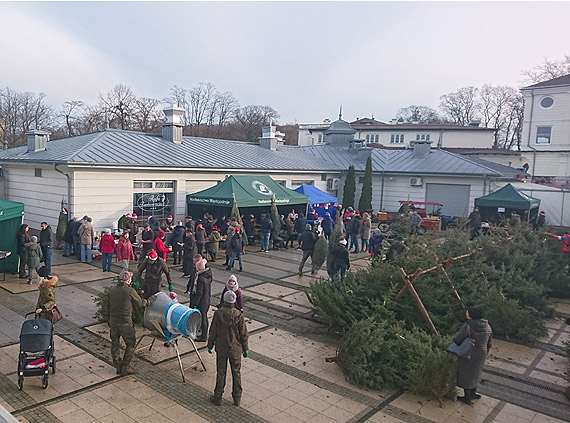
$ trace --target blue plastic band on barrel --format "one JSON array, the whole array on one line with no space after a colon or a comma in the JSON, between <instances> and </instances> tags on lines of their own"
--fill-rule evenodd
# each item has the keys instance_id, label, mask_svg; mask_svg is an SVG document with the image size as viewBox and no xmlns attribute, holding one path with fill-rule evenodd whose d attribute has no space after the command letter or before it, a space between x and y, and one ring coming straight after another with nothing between
<instances>
[{"instance_id":1,"label":"blue plastic band on barrel","mask_svg":"<svg viewBox=\"0 0 570 423\"><path fill-rule=\"evenodd\" d=\"M181 334L185 336L189 336L187 328L187 321L190 316L193 312L198 312L200 315L200 311L196 309L191 309L181 304L175 303L169 303L165 310L165 317L166 329L173 333Z\"/></svg>"}]
</instances>

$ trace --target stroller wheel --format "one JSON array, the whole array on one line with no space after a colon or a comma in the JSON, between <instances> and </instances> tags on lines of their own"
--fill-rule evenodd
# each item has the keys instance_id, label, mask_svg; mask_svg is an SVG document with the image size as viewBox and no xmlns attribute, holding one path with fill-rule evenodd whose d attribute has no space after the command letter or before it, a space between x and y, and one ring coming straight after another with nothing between
<instances>
[{"instance_id":1,"label":"stroller wheel","mask_svg":"<svg viewBox=\"0 0 570 423\"><path fill-rule=\"evenodd\" d=\"M54 355L52 358L52 374L55 374L56 372L56 358Z\"/></svg>"},{"instance_id":2,"label":"stroller wheel","mask_svg":"<svg viewBox=\"0 0 570 423\"><path fill-rule=\"evenodd\" d=\"M20 375L18 378L18 389L20 390L24 389L23 388L24 377Z\"/></svg>"},{"instance_id":3,"label":"stroller wheel","mask_svg":"<svg viewBox=\"0 0 570 423\"><path fill-rule=\"evenodd\" d=\"M48 387L48 379L49 375L48 374L44 374L42 378L42 388L45 389Z\"/></svg>"}]
</instances>

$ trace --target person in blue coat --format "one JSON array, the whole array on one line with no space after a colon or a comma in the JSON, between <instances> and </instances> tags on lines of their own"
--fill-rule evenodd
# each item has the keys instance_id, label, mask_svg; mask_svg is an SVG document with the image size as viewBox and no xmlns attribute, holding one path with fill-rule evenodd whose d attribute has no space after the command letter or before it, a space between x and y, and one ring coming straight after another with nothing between
<instances>
[{"instance_id":1,"label":"person in blue coat","mask_svg":"<svg viewBox=\"0 0 570 423\"><path fill-rule=\"evenodd\" d=\"M331 217L329 212L326 212L325 216L321 223L321 226L325 235L325 238L328 240L333 231L335 226L335 222L334 221Z\"/></svg>"}]
</instances>

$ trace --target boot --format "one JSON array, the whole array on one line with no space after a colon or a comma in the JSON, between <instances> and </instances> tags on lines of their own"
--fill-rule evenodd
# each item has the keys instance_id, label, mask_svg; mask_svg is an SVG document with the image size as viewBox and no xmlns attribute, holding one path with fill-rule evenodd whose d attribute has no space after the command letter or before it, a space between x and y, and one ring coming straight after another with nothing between
<instances>
[{"instance_id":1,"label":"boot","mask_svg":"<svg viewBox=\"0 0 570 423\"><path fill-rule=\"evenodd\" d=\"M464 396L459 397L458 395L457 400L467 405L472 405L471 399L470 396L471 396L470 394L471 390L467 389L464 389Z\"/></svg>"},{"instance_id":2,"label":"boot","mask_svg":"<svg viewBox=\"0 0 570 423\"><path fill-rule=\"evenodd\" d=\"M243 269L240 265L239 272L242 272L243 270Z\"/></svg>"},{"instance_id":3,"label":"boot","mask_svg":"<svg viewBox=\"0 0 570 423\"><path fill-rule=\"evenodd\" d=\"M126 375L133 375L137 373L136 370L130 367L127 367L123 366L121 373L121 375L125 376Z\"/></svg>"},{"instance_id":4,"label":"boot","mask_svg":"<svg viewBox=\"0 0 570 423\"><path fill-rule=\"evenodd\" d=\"M472 400L476 400L481 399L481 395L477 394L476 392L476 388L470 390L470 399Z\"/></svg>"},{"instance_id":5,"label":"boot","mask_svg":"<svg viewBox=\"0 0 570 423\"><path fill-rule=\"evenodd\" d=\"M235 406L239 406L240 404L241 398L239 397L233 397L234 405Z\"/></svg>"},{"instance_id":6,"label":"boot","mask_svg":"<svg viewBox=\"0 0 570 423\"><path fill-rule=\"evenodd\" d=\"M221 406L221 398L214 395L213 395L209 398L212 403L217 406Z\"/></svg>"}]
</instances>

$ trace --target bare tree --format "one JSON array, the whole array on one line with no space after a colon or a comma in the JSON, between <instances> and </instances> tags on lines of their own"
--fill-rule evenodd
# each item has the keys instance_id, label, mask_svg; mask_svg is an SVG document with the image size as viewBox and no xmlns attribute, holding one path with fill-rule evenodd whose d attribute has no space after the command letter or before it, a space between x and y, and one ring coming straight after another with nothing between
<instances>
[{"instance_id":1,"label":"bare tree","mask_svg":"<svg viewBox=\"0 0 570 423\"><path fill-rule=\"evenodd\" d=\"M558 60L550 60L544 57L544 62L537 66L531 70L523 71L521 75L525 76L527 81L532 83L536 83L545 81L570 74L570 55L565 55L564 59Z\"/></svg>"},{"instance_id":2,"label":"bare tree","mask_svg":"<svg viewBox=\"0 0 570 423\"><path fill-rule=\"evenodd\" d=\"M160 125L163 114L158 108L159 100L145 97L141 97L136 99L134 103L134 118L135 122L134 129L143 132L151 132L157 129Z\"/></svg>"},{"instance_id":3,"label":"bare tree","mask_svg":"<svg viewBox=\"0 0 570 423\"><path fill-rule=\"evenodd\" d=\"M117 125L121 129L130 129L134 119L134 113L136 97L128 85L118 84L108 92L105 96L100 95L100 100L104 109L108 112L112 123Z\"/></svg>"},{"instance_id":4,"label":"bare tree","mask_svg":"<svg viewBox=\"0 0 570 423\"><path fill-rule=\"evenodd\" d=\"M106 110L100 104L93 106L87 106L83 108L83 113L80 117L77 124L77 129L79 134L86 134L101 131L103 130L105 126Z\"/></svg>"},{"instance_id":5,"label":"bare tree","mask_svg":"<svg viewBox=\"0 0 570 423\"><path fill-rule=\"evenodd\" d=\"M84 102L77 100L72 100L64 102L62 106L62 110L60 116L64 118L67 136L72 137L80 133L80 132L76 127L79 120L80 119L79 114L84 106Z\"/></svg>"},{"instance_id":6,"label":"bare tree","mask_svg":"<svg viewBox=\"0 0 570 423\"><path fill-rule=\"evenodd\" d=\"M196 87L192 88L189 92L189 100L191 111L191 117L192 133L195 135L199 135L200 131L200 126L205 123L208 112L211 108L211 103L216 91L215 87L210 83L201 83Z\"/></svg>"},{"instance_id":7,"label":"bare tree","mask_svg":"<svg viewBox=\"0 0 570 423\"><path fill-rule=\"evenodd\" d=\"M276 124L280 116L277 111L269 106L249 105L236 110L235 122L240 133L236 135L241 139L247 141L255 141L261 134L261 128L270 124L271 123Z\"/></svg>"},{"instance_id":8,"label":"bare tree","mask_svg":"<svg viewBox=\"0 0 570 423\"><path fill-rule=\"evenodd\" d=\"M460 125L467 125L475 118L478 105L476 97L477 95L478 89L472 86L469 86L458 89L456 92L447 94L440 97L440 110L453 122Z\"/></svg>"},{"instance_id":9,"label":"bare tree","mask_svg":"<svg viewBox=\"0 0 570 423\"><path fill-rule=\"evenodd\" d=\"M396 114L396 118L402 119L407 123L432 124L445 123L445 119L435 110L428 106L415 105L411 105L411 106L400 108Z\"/></svg>"}]
</instances>

